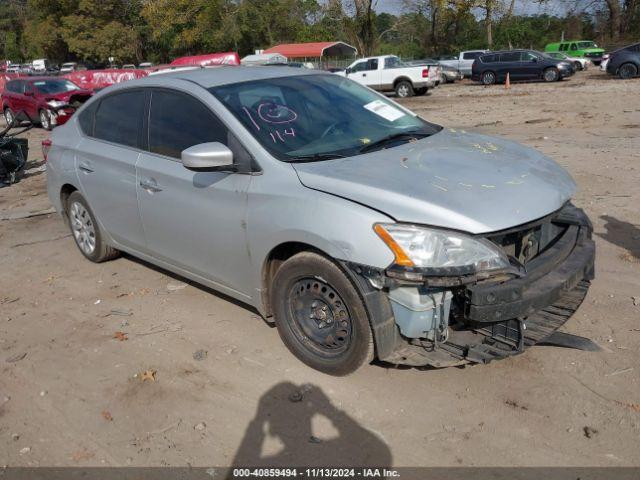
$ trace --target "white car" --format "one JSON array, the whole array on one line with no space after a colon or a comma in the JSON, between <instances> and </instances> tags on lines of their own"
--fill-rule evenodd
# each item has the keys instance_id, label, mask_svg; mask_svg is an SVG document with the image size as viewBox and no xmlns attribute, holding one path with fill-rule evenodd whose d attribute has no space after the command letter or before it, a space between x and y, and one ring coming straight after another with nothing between
<instances>
[{"instance_id":1,"label":"white car","mask_svg":"<svg viewBox=\"0 0 640 480\"><path fill-rule=\"evenodd\" d=\"M368 57L357 60L344 71L334 72L339 75L345 76L372 89L383 92L390 92L395 91L396 95L401 98L425 94L429 88L435 87L439 81L439 68L435 66L412 66L404 62L398 56L386 55L387 56Z\"/></svg>"},{"instance_id":2,"label":"white car","mask_svg":"<svg viewBox=\"0 0 640 480\"><path fill-rule=\"evenodd\" d=\"M588 59L581 57L572 57L562 52L545 52L545 54L555 59L568 61L572 63L576 68L576 70L587 70L590 63Z\"/></svg>"},{"instance_id":3,"label":"white car","mask_svg":"<svg viewBox=\"0 0 640 480\"><path fill-rule=\"evenodd\" d=\"M76 70L77 68L77 63L75 62L68 62L62 64L60 70L60 74L70 73Z\"/></svg>"}]
</instances>

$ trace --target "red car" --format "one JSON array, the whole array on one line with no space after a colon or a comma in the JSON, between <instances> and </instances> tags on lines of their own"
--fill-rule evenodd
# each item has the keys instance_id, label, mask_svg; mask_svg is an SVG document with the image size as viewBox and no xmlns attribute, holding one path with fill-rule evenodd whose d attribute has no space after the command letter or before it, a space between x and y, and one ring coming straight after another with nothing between
<instances>
[{"instance_id":1,"label":"red car","mask_svg":"<svg viewBox=\"0 0 640 480\"><path fill-rule=\"evenodd\" d=\"M67 79L54 77L25 77L8 81L1 95L3 114L8 125L15 118L22 120L28 119L35 123L39 123L45 130L51 130L54 126L63 124L68 120L78 107L93 95L92 91L82 89L74 83Z\"/></svg>"}]
</instances>

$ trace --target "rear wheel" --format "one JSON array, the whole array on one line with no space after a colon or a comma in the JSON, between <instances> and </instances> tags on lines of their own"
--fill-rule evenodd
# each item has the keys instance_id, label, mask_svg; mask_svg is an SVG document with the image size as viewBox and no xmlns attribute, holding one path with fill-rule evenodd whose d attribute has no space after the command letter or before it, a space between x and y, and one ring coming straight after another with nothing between
<instances>
[{"instance_id":1,"label":"rear wheel","mask_svg":"<svg viewBox=\"0 0 640 480\"><path fill-rule=\"evenodd\" d=\"M353 372L373 359L373 338L367 314L362 300L355 287L337 265L330 260L318 254L310 252L302 252L285 261L278 270L271 285L271 301L279 334L285 344L296 357L314 369L331 375L342 376Z\"/></svg>"},{"instance_id":2,"label":"rear wheel","mask_svg":"<svg viewBox=\"0 0 640 480\"><path fill-rule=\"evenodd\" d=\"M41 127L49 132L52 128L51 123L51 120L49 112L43 109L39 111L39 119Z\"/></svg>"},{"instance_id":3,"label":"rear wheel","mask_svg":"<svg viewBox=\"0 0 640 480\"><path fill-rule=\"evenodd\" d=\"M560 78L559 70L553 67L551 68L547 68L543 73L543 77L544 81L549 82L554 82L559 80Z\"/></svg>"},{"instance_id":4,"label":"rear wheel","mask_svg":"<svg viewBox=\"0 0 640 480\"><path fill-rule=\"evenodd\" d=\"M626 63L619 67L618 74L621 79L629 79L635 77L638 73L638 69L634 64L630 63Z\"/></svg>"},{"instance_id":5,"label":"rear wheel","mask_svg":"<svg viewBox=\"0 0 640 480\"><path fill-rule=\"evenodd\" d=\"M410 97L414 95L414 90L412 84L409 82L405 80L398 82L395 88L396 95L401 98Z\"/></svg>"},{"instance_id":6,"label":"rear wheel","mask_svg":"<svg viewBox=\"0 0 640 480\"><path fill-rule=\"evenodd\" d=\"M495 83L496 81L496 76L494 72L490 71L487 71L482 74L481 80L484 85L491 85Z\"/></svg>"},{"instance_id":7,"label":"rear wheel","mask_svg":"<svg viewBox=\"0 0 640 480\"><path fill-rule=\"evenodd\" d=\"M15 119L15 117L12 111L8 106L4 111L4 116L7 126L11 125Z\"/></svg>"},{"instance_id":8,"label":"rear wheel","mask_svg":"<svg viewBox=\"0 0 640 480\"><path fill-rule=\"evenodd\" d=\"M70 227L76 244L83 255L92 262L98 263L113 259L119 256L119 251L111 247L104 242L98 224L94 215L88 204L82 195L77 190L69 196L66 210L68 217Z\"/></svg>"}]
</instances>

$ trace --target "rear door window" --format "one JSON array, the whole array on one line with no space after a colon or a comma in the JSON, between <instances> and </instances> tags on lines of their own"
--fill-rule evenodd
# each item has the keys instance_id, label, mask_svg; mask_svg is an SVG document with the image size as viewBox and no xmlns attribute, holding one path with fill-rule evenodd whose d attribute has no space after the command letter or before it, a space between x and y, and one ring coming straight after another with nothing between
<instances>
[{"instance_id":1,"label":"rear door window","mask_svg":"<svg viewBox=\"0 0 640 480\"><path fill-rule=\"evenodd\" d=\"M152 94L149 122L149 150L153 153L174 158L180 159L182 151L192 146L204 143L213 142L227 143L228 130L209 108L199 100L187 94L175 91L165 90L154 90Z\"/></svg>"},{"instance_id":2,"label":"rear door window","mask_svg":"<svg viewBox=\"0 0 640 480\"><path fill-rule=\"evenodd\" d=\"M571 52L572 51L576 51L578 49L577 44L573 43L572 43L570 47Z\"/></svg>"},{"instance_id":3,"label":"rear door window","mask_svg":"<svg viewBox=\"0 0 640 480\"><path fill-rule=\"evenodd\" d=\"M93 137L126 146L137 148L142 148L142 127L144 115L146 93L142 90L133 90L111 95L101 100L96 112Z\"/></svg>"},{"instance_id":4,"label":"rear door window","mask_svg":"<svg viewBox=\"0 0 640 480\"><path fill-rule=\"evenodd\" d=\"M519 62L521 58L521 52L507 52L509 53L504 53L500 55L500 61L503 62Z\"/></svg>"}]
</instances>

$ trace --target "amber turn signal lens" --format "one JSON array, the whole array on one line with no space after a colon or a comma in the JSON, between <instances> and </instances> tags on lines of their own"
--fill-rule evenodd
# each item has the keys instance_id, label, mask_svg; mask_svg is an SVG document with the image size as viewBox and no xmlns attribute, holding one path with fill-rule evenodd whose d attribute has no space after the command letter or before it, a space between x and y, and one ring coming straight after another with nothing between
<instances>
[{"instance_id":1,"label":"amber turn signal lens","mask_svg":"<svg viewBox=\"0 0 640 480\"><path fill-rule=\"evenodd\" d=\"M412 267L415 265L402 249L385 229L381 224L377 224L374 226L374 230L387 246L391 249L395 256L395 264L408 267Z\"/></svg>"}]
</instances>

